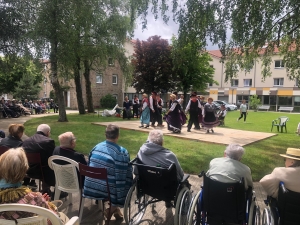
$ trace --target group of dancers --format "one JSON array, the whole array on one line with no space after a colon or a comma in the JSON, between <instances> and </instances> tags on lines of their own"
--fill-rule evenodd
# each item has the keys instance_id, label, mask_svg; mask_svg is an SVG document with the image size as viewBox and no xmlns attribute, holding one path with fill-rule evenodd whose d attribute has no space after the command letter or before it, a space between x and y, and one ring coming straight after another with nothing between
<instances>
[{"instance_id":1,"label":"group of dancers","mask_svg":"<svg viewBox=\"0 0 300 225\"><path fill-rule=\"evenodd\" d=\"M222 117L226 115L226 110L224 106L219 112L215 104L213 104L213 98L209 97L205 103L204 96L197 97L197 95L194 91L192 94L184 112L182 105L183 105L183 97L177 98L177 93L175 92L170 95L170 99L168 104L168 108L164 117L164 119L167 123L168 129L174 133L181 133L182 125L185 124L187 119L186 115L189 111L190 116L187 128L187 132L191 132L192 125L194 124L194 129L201 130L200 123L204 129L205 128L207 133L211 132L214 133L213 128L219 125L220 121L219 122L218 114L222 114ZM156 122L159 123L156 125L160 127L164 126L162 123L162 109L164 104L162 99L160 97L156 92L152 92L149 98L147 94L143 94L143 97L141 106L140 119L141 123L140 128L148 128L150 125L154 127Z\"/></svg>"}]
</instances>

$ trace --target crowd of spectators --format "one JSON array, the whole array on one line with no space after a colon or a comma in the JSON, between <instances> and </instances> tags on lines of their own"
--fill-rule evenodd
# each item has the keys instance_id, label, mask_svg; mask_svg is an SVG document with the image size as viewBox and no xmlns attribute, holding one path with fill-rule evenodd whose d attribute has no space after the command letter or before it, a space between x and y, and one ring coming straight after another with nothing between
<instances>
[{"instance_id":1,"label":"crowd of spectators","mask_svg":"<svg viewBox=\"0 0 300 225\"><path fill-rule=\"evenodd\" d=\"M2 96L0 103L0 113L2 113L3 118L7 118L9 117L13 118L17 118L22 115L28 115L46 113L50 113L50 109L54 109L53 110L54 113L58 113L58 105L51 98L49 101L45 100L33 100L24 99L23 101L14 99L10 100L10 99L5 100L4 96L3 98Z\"/></svg>"}]
</instances>

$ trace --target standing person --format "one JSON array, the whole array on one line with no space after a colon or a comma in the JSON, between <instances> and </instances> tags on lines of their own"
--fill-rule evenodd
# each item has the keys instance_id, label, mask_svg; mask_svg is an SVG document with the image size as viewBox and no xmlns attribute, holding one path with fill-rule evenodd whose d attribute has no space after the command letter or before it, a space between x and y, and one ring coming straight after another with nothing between
<instances>
[{"instance_id":1,"label":"standing person","mask_svg":"<svg viewBox=\"0 0 300 225\"><path fill-rule=\"evenodd\" d=\"M150 119L150 111L149 104L148 95L144 93L143 96L141 111L140 122L141 120L141 126L138 127L140 128L144 128L144 123L145 125L146 123L146 127L145 128L148 128L149 127Z\"/></svg>"},{"instance_id":2,"label":"standing person","mask_svg":"<svg viewBox=\"0 0 300 225\"><path fill-rule=\"evenodd\" d=\"M225 115L226 117L227 112L226 108L224 104L222 104L221 107L220 111L218 113L218 120L220 121L220 125L224 124L222 125L224 125Z\"/></svg>"},{"instance_id":3,"label":"standing person","mask_svg":"<svg viewBox=\"0 0 300 225\"><path fill-rule=\"evenodd\" d=\"M182 111L183 109L184 99L184 95L180 95L180 99L179 97L178 101L181 106Z\"/></svg>"},{"instance_id":4,"label":"standing person","mask_svg":"<svg viewBox=\"0 0 300 225\"><path fill-rule=\"evenodd\" d=\"M0 143L0 146L5 146L11 148L16 148L22 146L23 142L21 139L23 135L25 129L23 125L21 124L10 124L8 128L9 134L7 137L2 139Z\"/></svg>"},{"instance_id":5,"label":"standing person","mask_svg":"<svg viewBox=\"0 0 300 225\"><path fill-rule=\"evenodd\" d=\"M162 118L162 110L164 103L162 98L161 100L159 93L156 97L157 107L157 117L158 125L159 127L163 127L165 125L161 124L163 123Z\"/></svg>"},{"instance_id":6,"label":"standing person","mask_svg":"<svg viewBox=\"0 0 300 225\"><path fill-rule=\"evenodd\" d=\"M133 119L135 115L137 117L135 118L139 118L139 110L140 102L137 96L138 95L134 95L133 102L132 100L133 108Z\"/></svg>"},{"instance_id":7,"label":"standing person","mask_svg":"<svg viewBox=\"0 0 300 225\"><path fill-rule=\"evenodd\" d=\"M123 104L123 119L127 118L129 121L132 116L131 110L131 106L132 106L130 101L128 100L128 96L125 96Z\"/></svg>"},{"instance_id":8,"label":"standing person","mask_svg":"<svg viewBox=\"0 0 300 225\"><path fill-rule=\"evenodd\" d=\"M237 119L238 122L243 116L244 118L244 123L246 122L246 118L248 113L247 111L247 107L246 102L245 100L242 100L242 104L240 106L240 117L238 118Z\"/></svg>"},{"instance_id":9,"label":"standing person","mask_svg":"<svg viewBox=\"0 0 300 225\"><path fill-rule=\"evenodd\" d=\"M189 111L190 116L187 129L187 132L191 132L191 128L194 123L194 125L196 130L200 130L200 128L198 118L199 111L201 110L201 105L196 96L198 96L194 93L192 93L191 97L185 110L186 114Z\"/></svg>"},{"instance_id":10,"label":"standing person","mask_svg":"<svg viewBox=\"0 0 300 225\"><path fill-rule=\"evenodd\" d=\"M203 119L202 123L205 128L207 129L207 133L209 133L209 128L213 134L214 132L213 128L219 125L219 121L217 119L215 115L216 113L216 106L212 103L214 98L210 97L209 96L208 101L204 106L202 111Z\"/></svg>"},{"instance_id":11,"label":"standing person","mask_svg":"<svg viewBox=\"0 0 300 225\"><path fill-rule=\"evenodd\" d=\"M53 155L54 147L55 149L55 144L54 140L50 138L51 129L49 125L45 124L40 124L37 128L37 133L25 140L22 145L26 153L40 153L42 168L45 182L42 182L42 187L43 191L41 192L51 194L50 186L55 186L55 178L54 171L49 167L48 162L48 158ZM30 177L39 178L43 178L38 164L30 164L27 173ZM29 183L30 178L25 178L24 183L31 186L36 186L34 179ZM60 197L65 197L64 195Z\"/></svg>"},{"instance_id":12,"label":"standing person","mask_svg":"<svg viewBox=\"0 0 300 225\"><path fill-rule=\"evenodd\" d=\"M104 214L107 219L110 219L113 214L116 219L123 219L123 216L121 212L119 207L123 207L127 194L129 190L132 185L133 178L132 171L132 166L129 164L130 158L128 151L123 147L118 145L117 142L119 138L119 127L113 124L109 124L106 129L105 134L106 136L106 140L96 145L91 151L89 157L89 166L94 167L103 168L107 168L110 193L111 202L110 209L109 208L104 211ZM108 193L102 191L107 189L107 187L106 183L107 182L87 177L86 176L84 184L84 195L89 196L94 199L107 199Z\"/></svg>"},{"instance_id":13,"label":"standing person","mask_svg":"<svg viewBox=\"0 0 300 225\"><path fill-rule=\"evenodd\" d=\"M166 121L168 125L168 130L173 131L173 133L181 133L181 124L180 109L180 105L177 100L175 94L171 94L170 96L170 100L172 100L171 106L170 108L166 114Z\"/></svg>"},{"instance_id":14,"label":"standing person","mask_svg":"<svg viewBox=\"0 0 300 225\"><path fill-rule=\"evenodd\" d=\"M200 123L202 127L203 117L202 113L205 103L206 105L205 98L204 96L197 96L198 102L199 100L201 107L201 111L200 109L198 115L198 119L199 125Z\"/></svg>"},{"instance_id":15,"label":"standing person","mask_svg":"<svg viewBox=\"0 0 300 225\"><path fill-rule=\"evenodd\" d=\"M50 99L50 104L49 102L50 109L53 109L54 111L54 113L58 113L58 105L52 100L54 99Z\"/></svg>"},{"instance_id":16,"label":"standing person","mask_svg":"<svg viewBox=\"0 0 300 225\"><path fill-rule=\"evenodd\" d=\"M157 93L153 91L151 94L150 98L149 96L150 110L150 114L151 126L154 127L155 127L155 123L157 120L157 106L156 97Z\"/></svg>"}]
</instances>

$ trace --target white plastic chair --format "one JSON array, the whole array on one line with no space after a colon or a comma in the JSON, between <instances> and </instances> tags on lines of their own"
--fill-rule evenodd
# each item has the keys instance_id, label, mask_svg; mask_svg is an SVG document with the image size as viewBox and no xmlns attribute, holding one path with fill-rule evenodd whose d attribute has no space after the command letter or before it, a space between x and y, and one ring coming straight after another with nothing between
<instances>
[{"instance_id":1,"label":"white plastic chair","mask_svg":"<svg viewBox=\"0 0 300 225\"><path fill-rule=\"evenodd\" d=\"M36 216L14 220L10 220L0 219L0 225L16 225L14 224L23 225L47 225L47 219L51 221L52 225L61 225L63 224L59 217L54 213L48 209L37 206L25 204L1 204L0 207L0 212L9 211L19 211L30 212L38 215ZM70 219L65 225L79 225L79 218L76 216Z\"/></svg>"},{"instance_id":2,"label":"white plastic chair","mask_svg":"<svg viewBox=\"0 0 300 225\"><path fill-rule=\"evenodd\" d=\"M50 157L49 157L48 161L49 167L53 170L54 170L56 182L55 187L55 191L54 200L58 200L60 195L61 191L67 192L69 195L69 204L72 204L72 193L79 193L80 198L81 196L81 189L79 183L78 175L79 171L79 167L77 162L71 159L61 156L55 155ZM59 160L64 161L70 163L65 165L60 165L52 161L55 160Z\"/></svg>"}]
</instances>

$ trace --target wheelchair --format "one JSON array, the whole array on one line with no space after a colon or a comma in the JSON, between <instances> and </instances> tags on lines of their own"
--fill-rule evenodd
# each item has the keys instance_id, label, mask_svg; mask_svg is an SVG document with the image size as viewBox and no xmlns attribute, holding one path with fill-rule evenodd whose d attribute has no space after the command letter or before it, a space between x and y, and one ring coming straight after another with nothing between
<instances>
[{"instance_id":1,"label":"wheelchair","mask_svg":"<svg viewBox=\"0 0 300 225\"><path fill-rule=\"evenodd\" d=\"M266 201L265 199L265 204L268 206L263 210L262 220L262 225L299 225L300 223L300 193L291 191L285 188L283 183L281 181L280 184L278 194L278 201L275 199L269 196L268 196Z\"/></svg>"},{"instance_id":2,"label":"wheelchair","mask_svg":"<svg viewBox=\"0 0 300 225\"><path fill-rule=\"evenodd\" d=\"M150 166L142 164L138 158L136 158L130 162L137 170L137 174L133 185L130 189L127 195L124 206L124 218L127 225L135 225L140 223L146 211L147 206L151 205L154 212L155 202L164 201L170 203L172 207L175 207L174 225L185 225L187 222L187 215L192 195L190 189L190 185L188 181L189 175L184 175L183 181L178 182L177 177L177 173L175 164L171 164L168 168Z\"/></svg>"},{"instance_id":3,"label":"wheelchair","mask_svg":"<svg viewBox=\"0 0 300 225\"><path fill-rule=\"evenodd\" d=\"M210 179L202 172L202 173L197 176L201 177L204 176L202 189L193 197L188 212L188 225L223 225L230 224L243 225L247 224L252 225L260 225L260 211L259 206L255 204L255 198L254 193L251 188L245 191L244 181L242 178L240 182L232 183L224 183Z\"/></svg>"}]
</instances>

